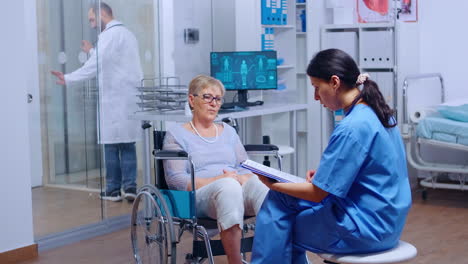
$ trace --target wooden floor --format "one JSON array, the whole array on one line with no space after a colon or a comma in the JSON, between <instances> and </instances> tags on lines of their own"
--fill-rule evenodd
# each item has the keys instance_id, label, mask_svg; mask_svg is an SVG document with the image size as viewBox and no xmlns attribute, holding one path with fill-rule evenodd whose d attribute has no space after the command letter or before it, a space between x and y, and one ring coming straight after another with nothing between
<instances>
[{"instance_id":1,"label":"wooden floor","mask_svg":"<svg viewBox=\"0 0 468 264\"><path fill-rule=\"evenodd\" d=\"M468 192L437 190L429 190L428 201L422 201L418 192L414 193L413 200L414 200L403 235L401 239L411 243L419 249L417 258L407 263L418 264L452 263L457 264L468 263ZM23 264L45 264L66 263L70 264L79 263L111 263L116 264L133 263L128 228L121 231L44 252L40 252L39 258L33 261L23 262ZM309 253L309 259L315 264L322 263L316 255ZM227 263L224 257L217 257L216 264L222 264ZM181 248L188 248L188 243L185 241ZM190 237L185 240L190 241ZM182 259L178 263L183 263Z\"/></svg>"},{"instance_id":2,"label":"wooden floor","mask_svg":"<svg viewBox=\"0 0 468 264\"><path fill-rule=\"evenodd\" d=\"M32 188L34 236L36 238L49 234L63 231L85 225L98 222L105 218L129 214L131 211L132 204L125 201L119 202L104 201L99 198L99 193L58 188L45 187Z\"/></svg>"}]
</instances>

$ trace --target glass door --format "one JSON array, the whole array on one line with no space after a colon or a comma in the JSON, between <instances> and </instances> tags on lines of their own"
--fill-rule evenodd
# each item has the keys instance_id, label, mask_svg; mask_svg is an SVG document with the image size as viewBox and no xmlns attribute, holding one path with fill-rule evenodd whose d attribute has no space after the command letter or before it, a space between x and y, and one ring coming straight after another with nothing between
<instances>
[{"instance_id":1,"label":"glass door","mask_svg":"<svg viewBox=\"0 0 468 264\"><path fill-rule=\"evenodd\" d=\"M38 0L37 6L38 42L41 114L42 125L41 130L44 180L41 186L33 188L33 206L35 235L36 239L52 233L62 232L76 227L99 222L103 220L130 214L132 203L123 201L100 200L100 193L106 189L106 172L104 147L100 138L104 122L103 111L105 98L102 87L110 87L109 80L119 79L105 77L107 59L112 58L116 60L122 57L122 53L106 57L104 49L98 51L98 40L102 31L106 28L102 21L101 0L82 0L78 1L60 0ZM118 25L108 29L118 31L124 28L133 34L139 54L130 58L139 60L141 67L141 74L134 84L128 86L129 96L135 103L129 108L128 115L138 110L136 87L143 78L160 78L159 18L160 0L109 0L105 3L112 9L113 17ZM90 43L95 49L95 72L92 78L65 86L50 72L71 73L81 68L91 60L90 54L82 50L83 43ZM135 141L137 170L136 175L136 188L142 186L143 148L140 134ZM97 8L94 20L98 22L96 29L90 26L90 8ZM109 114L116 113L121 105L117 104ZM113 87L124 84L123 80L116 83L112 83ZM139 128L141 123L135 122L135 126Z\"/></svg>"},{"instance_id":2,"label":"glass door","mask_svg":"<svg viewBox=\"0 0 468 264\"><path fill-rule=\"evenodd\" d=\"M70 228L100 221L102 217L102 206L99 197L103 180L102 175L101 148L97 140L97 133L99 129L98 96L98 83L96 77L71 85L57 84L58 78L51 74L51 70L68 74L83 66L88 59L89 54L85 53L81 48L84 39L95 44L99 33L88 25L88 12L92 1L40 0L37 4L39 71L40 80L41 108L44 176L43 185L33 189L33 205L36 237L47 234L63 231ZM63 216L68 217L68 221L64 221ZM62 221L53 221L61 217Z\"/></svg>"},{"instance_id":3,"label":"glass door","mask_svg":"<svg viewBox=\"0 0 468 264\"><path fill-rule=\"evenodd\" d=\"M38 6L43 13L38 15L40 31L39 39L40 49L42 91L45 100L43 105L45 113L47 143L48 165L48 177L45 182L50 185L62 185L79 188L100 189L100 149L97 143L97 102L98 94L97 83L95 78L70 87L56 84L56 78L50 74L51 70L59 71L63 73L69 73L81 67L86 60L88 55L82 51L80 47L83 40L89 40L92 44L97 38L97 32L91 29L88 25L87 13L88 1L43 0Z\"/></svg>"}]
</instances>

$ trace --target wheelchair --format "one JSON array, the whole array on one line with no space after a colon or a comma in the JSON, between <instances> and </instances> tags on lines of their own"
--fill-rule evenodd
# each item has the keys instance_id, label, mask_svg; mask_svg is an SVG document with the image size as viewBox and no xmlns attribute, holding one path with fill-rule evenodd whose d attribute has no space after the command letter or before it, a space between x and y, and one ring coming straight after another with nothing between
<instances>
[{"instance_id":1,"label":"wheelchair","mask_svg":"<svg viewBox=\"0 0 468 264\"><path fill-rule=\"evenodd\" d=\"M216 220L209 218L201 218L197 217L195 202L196 196L194 166L190 155L183 151L172 151L162 150L162 143L166 131L155 131L153 132L154 142L154 147L152 154L155 162L155 186L151 185L142 186L138 191L133 204L131 219L131 241L135 262L139 264L154 263L166 264L187 263L185 264L204 263L207 259L210 264L214 264L214 256L225 255L224 249L220 239L211 239L219 233ZM169 190L166 183L162 164L163 160L187 160L190 164L192 191ZM273 156L277 158L279 170L281 167L281 157L278 153L278 147L270 144L263 144L259 145L244 145L248 155L254 155ZM256 227L253 223L244 223L241 242L241 252L244 264L246 263L245 252L251 252L253 241L253 236L244 236ZM189 231L193 237L191 252L186 253L183 261L177 258L177 247L185 231Z\"/></svg>"}]
</instances>

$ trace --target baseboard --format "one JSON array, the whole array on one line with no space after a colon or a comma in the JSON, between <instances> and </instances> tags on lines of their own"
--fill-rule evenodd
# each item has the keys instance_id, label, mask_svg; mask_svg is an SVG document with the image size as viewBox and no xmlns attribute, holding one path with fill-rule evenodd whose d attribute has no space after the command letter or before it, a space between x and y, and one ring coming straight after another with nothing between
<instances>
[{"instance_id":1,"label":"baseboard","mask_svg":"<svg viewBox=\"0 0 468 264\"><path fill-rule=\"evenodd\" d=\"M15 263L22 261L33 259L38 257L38 245L36 244L32 244L32 245L0 253L0 263L6 264Z\"/></svg>"},{"instance_id":2,"label":"baseboard","mask_svg":"<svg viewBox=\"0 0 468 264\"><path fill-rule=\"evenodd\" d=\"M41 252L73 243L117 231L126 228L130 226L130 214L124 215L108 218L100 222L79 227L70 229L62 232L47 235L36 239L39 246L39 252Z\"/></svg>"}]
</instances>

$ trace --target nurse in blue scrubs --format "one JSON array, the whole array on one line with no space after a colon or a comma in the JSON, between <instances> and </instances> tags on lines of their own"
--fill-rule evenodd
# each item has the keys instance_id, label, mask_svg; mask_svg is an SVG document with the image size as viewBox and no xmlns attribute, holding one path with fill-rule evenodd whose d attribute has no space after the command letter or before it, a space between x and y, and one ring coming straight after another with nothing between
<instances>
[{"instance_id":1,"label":"nurse in blue scrubs","mask_svg":"<svg viewBox=\"0 0 468 264\"><path fill-rule=\"evenodd\" d=\"M335 127L324 152L317 170L307 172L307 183L282 183L274 182L264 177L260 177L262 181L270 190L257 217L252 259L252 263L307 263L306 252L348 254L370 253L389 249L397 245L411 205L411 198L404 147L394 116L394 112L386 103L376 83L370 79L368 74L361 74L354 60L346 53L337 49L330 49L319 52L308 65L307 73L315 90L315 100L319 100L323 106L333 111L343 109L346 117Z\"/></svg>"}]
</instances>

